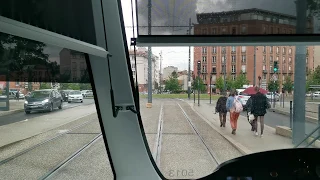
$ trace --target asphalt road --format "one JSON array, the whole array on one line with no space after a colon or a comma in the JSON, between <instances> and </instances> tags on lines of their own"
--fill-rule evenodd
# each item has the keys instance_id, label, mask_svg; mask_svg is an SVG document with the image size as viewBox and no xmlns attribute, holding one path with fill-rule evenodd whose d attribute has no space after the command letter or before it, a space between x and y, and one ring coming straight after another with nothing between
<instances>
[{"instance_id":1,"label":"asphalt road","mask_svg":"<svg viewBox=\"0 0 320 180\"><path fill-rule=\"evenodd\" d=\"M83 103L70 103L64 102L61 110L56 108L53 112L31 112L31 114L25 114L25 112L20 112L13 114L2 116L0 116L0 126L1 126L17 122L32 118L41 116L50 113L53 115L57 112L62 111L66 109L72 108L74 107L86 105L94 103L94 99L84 99Z\"/></svg>"},{"instance_id":2,"label":"asphalt road","mask_svg":"<svg viewBox=\"0 0 320 180\"><path fill-rule=\"evenodd\" d=\"M268 111L266 115L265 116L264 123L269 126L275 128L277 127L275 126L283 126L290 127L290 125L289 116L284 115ZM313 123L305 121L305 126L306 134L308 134L316 128L318 124ZM246 117L246 112L243 112L240 114Z\"/></svg>"}]
</instances>

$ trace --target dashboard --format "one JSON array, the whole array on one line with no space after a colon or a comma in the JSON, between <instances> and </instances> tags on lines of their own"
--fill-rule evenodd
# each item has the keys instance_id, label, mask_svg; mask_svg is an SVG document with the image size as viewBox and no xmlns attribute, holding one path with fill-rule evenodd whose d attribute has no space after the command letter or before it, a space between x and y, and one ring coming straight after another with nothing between
<instances>
[{"instance_id":1,"label":"dashboard","mask_svg":"<svg viewBox=\"0 0 320 180\"><path fill-rule=\"evenodd\" d=\"M278 179L306 179L310 180L315 179L320 179L320 150L311 148L299 148L297 149L286 149L278 150L256 153L240 157L223 163L218 167L214 173L208 176L202 179L211 179L234 180L251 180Z\"/></svg>"}]
</instances>

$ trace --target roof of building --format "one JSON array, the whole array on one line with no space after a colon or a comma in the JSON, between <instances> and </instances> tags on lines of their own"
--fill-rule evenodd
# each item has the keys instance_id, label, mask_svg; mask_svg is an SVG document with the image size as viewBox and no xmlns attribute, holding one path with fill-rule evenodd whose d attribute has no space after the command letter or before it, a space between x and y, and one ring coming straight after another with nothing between
<instances>
[{"instance_id":1,"label":"roof of building","mask_svg":"<svg viewBox=\"0 0 320 180\"><path fill-rule=\"evenodd\" d=\"M197 15L197 19L200 24L207 22L207 18L224 17L239 15L246 13L254 13L262 15L270 15L274 16L278 18L287 18L291 20L296 20L296 16L294 16L286 14L274 12L266 10L255 8L252 8L248 9L237 10L227 11L218 12L204 13L198 13Z\"/></svg>"}]
</instances>

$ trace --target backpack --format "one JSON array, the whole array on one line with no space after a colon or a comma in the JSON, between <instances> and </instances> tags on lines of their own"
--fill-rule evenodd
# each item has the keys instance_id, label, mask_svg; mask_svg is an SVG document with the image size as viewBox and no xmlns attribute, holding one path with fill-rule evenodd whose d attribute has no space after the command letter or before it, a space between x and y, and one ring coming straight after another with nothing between
<instances>
[{"instance_id":1,"label":"backpack","mask_svg":"<svg viewBox=\"0 0 320 180\"><path fill-rule=\"evenodd\" d=\"M234 103L233 103L235 110L236 113L239 113L243 111L243 107L241 103L238 99L238 97L235 97L234 99Z\"/></svg>"}]
</instances>

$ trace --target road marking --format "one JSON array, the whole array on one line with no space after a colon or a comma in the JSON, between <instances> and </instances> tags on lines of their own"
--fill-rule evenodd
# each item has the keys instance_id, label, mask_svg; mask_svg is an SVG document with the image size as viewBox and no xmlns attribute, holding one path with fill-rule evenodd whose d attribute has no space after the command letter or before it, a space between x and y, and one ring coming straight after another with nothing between
<instances>
[{"instance_id":1,"label":"road marking","mask_svg":"<svg viewBox=\"0 0 320 180\"><path fill-rule=\"evenodd\" d=\"M154 147L153 154L154 154L153 156L155 160L158 167L159 169L160 167L160 162L161 146L162 138L163 122L163 102L161 105L159 117L158 128L156 139L156 141Z\"/></svg>"}]
</instances>

